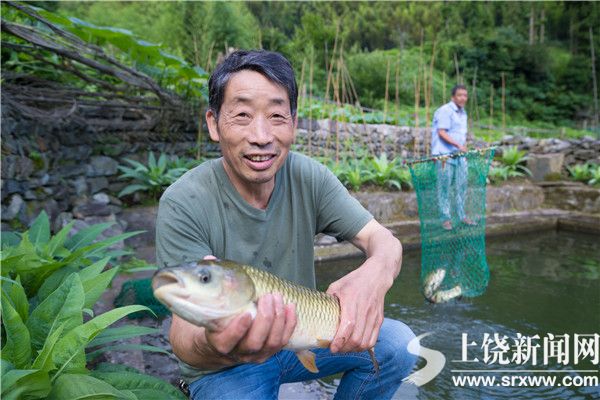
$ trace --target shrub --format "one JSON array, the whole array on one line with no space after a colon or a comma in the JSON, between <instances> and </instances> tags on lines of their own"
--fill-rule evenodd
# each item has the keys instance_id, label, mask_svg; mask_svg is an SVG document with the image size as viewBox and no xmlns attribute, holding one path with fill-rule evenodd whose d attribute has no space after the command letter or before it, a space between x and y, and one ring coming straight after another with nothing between
<instances>
[{"instance_id":1,"label":"shrub","mask_svg":"<svg viewBox=\"0 0 600 400\"><path fill-rule=\"evenodd\" d=\"M118 178L134 180L133 183L127 186L119 192L118 196L120 197L137 192L149 192L153 199L157 199L164 189L176 181L182 175L194 166L202 162L198 160L182 159L175 156L170 159L162 152L157 161L153 152L149 152L147 165L131 159L124 159L132 166L130 167L121 165L117 168L124 173Z\"/></svg>"},{"instance_id":2,"label":"shrub","mask_svg":"<svg viewBox=\"0 0 600 400\"><path fill-rule=\"evenodd\" d=\"M531 176L531 172L523 165L528 158L525 151L519 150L517 146L512 146L503 150L500 160L501 164L507 167L507 172L508 178L512 177Z\"/></svg>"},{"instance_id":3,"label":"shrub","mask_svg":"<svg viewBox=\"0 0 600 400\"><path fill-rule=\"evenodd\" d=\"M91 309L120 269L116 267L103 271L111 258L110 245L138 233L134 231L92 243L110 224L96 224L67 239L73 224L66 226L54 236L50 235L48 216L42 212L36 219L29 230L21 234L7 233L2 235L2 290L1 297L2 319L2 341L1 362L2 398L13 399L119 398L128 399L148 398L183 399L182 395L168 383L123 367L117 375L87 369L87 361L105 350L120 348L109 344L116 340L151 333L157 333L155 329L133 326L107 328L113 323L131 313L148 309L144 306L134 305L117 308L96 316ZM165 351L158 348L145 346L144 350ZM86 350L96 347L96 352L86 354Z\"/></svg>"},{"instance_id":4,"label":"shrub","mask_svg":"<svg viewBox=\"0 0 600 400\"><path fill-rule=\"evenodd\" d=\"M571 177L573 180L586 183L592 179L592 166L586 163L584 164L577 164L573 166L567 168Z\"/></svg>"}]
</instances>

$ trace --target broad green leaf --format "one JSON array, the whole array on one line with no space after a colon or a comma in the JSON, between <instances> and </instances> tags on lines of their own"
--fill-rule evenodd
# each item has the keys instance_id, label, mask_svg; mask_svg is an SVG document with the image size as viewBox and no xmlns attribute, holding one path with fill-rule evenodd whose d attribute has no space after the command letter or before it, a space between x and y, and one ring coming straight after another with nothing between
<instances>
[{"instance_id":1,"label":"broad green leaf","mask_svg":"<svg viewBox=\"0 0 600 400\"><path fill-rule=\"evenodd\" d=\"M115 267L108 270L95 277L82 282L85 295L84 307L88 308L92 308L93 306L103 293L110 284L116 273L118 272L119 268Z\"/></svg>"},{"instance_id":2,"label":"broad green leaf","mask_svg":"<svg viewBox=\"0 0 600 400\"><path fill-rule=\"evenodd\" d=\"M78 272L77 266L67 265L54 272L48 277L44 281L38 290L37 295L38 300L42 301L59 287L70 274Z\"/></svg>"},{"instance_id":3,"label":"broad green leaf","mask_svg":"<svg viewBox=\"0 0 600 400\"><path fill-rule=\"evenodd\" d=\"M94 263L78 272L79 275L82 282L84 282L97 276L103 271L111 257L106 257Z\"/></svg>"},{"instance_id":4,"label":"broad green leaf","mask_svg":"<svg viewBox=\"0 0 600 400\"><path fill-rule=\"evenodd\" d=\"M48 216L45 211L42 210L35 220L33 222L29 230L29 237L34 246L39 250L49 241L50 237L50 231L49 220Z\"/></svg>"},{"instance_id":5,"label":"broad green leaf","mask_svg":"<svg viewBox=\"0 0 600 400\"><path fill-rule=\"evenodd\" d=\"M14 232L6 231L2 231L0 235L0 240L1 246L2 248L9 247L16 247L20 241L21 237L18 233Z\"/></svg>"},{"instance_id":6,"label":"broad green leaf","mask_svg":"<svg viewBox=\"0 0 600 400\"><path fill-rule=\"evenodd\" d=\"M149 187L145 185L141 184L133 184L127 186L118 193L117 197L122 197L128 195L137 191L145 191L149 189Z\"/></svg>"},{"instance_id":7,"label":"broad green leaf","mask_svg":"<svg viewBox=\"0 0 600 400\"><path fill-rule=\"evenodd\" d=\"M44 253L46 257L54 257L57 250L63 246L68 235L73 226L74 222L75 221L71 221L65 226L55 235L51 238L46 247Z\"/></svg>"},{"instance_id":8,"label":"broad green leaf","mask_svg":"<svg viewBox=\"0 0 600 400\"><path fill-rule=\"evenodd\" d=\"M22 321L26 321L29 316L29 302L24 289L20 283L18 276L16 281L8 280L3 279L2 289L7 295L16 311L19 315Z\"/></svg>"},{"instance_id":9,"label":"broad green leaf","mask_svg":"<svg viewBox=\"0 0 600 400\"><path fill-rule=\"evenodd\" d=\"M136 396L130 393L126 393L117 389L108 383L92 376L81 374L63 374L54 381L52 390L48 397L48 400L63 400L67 399L71 400L110 399L123 399L138 400Z\"/></svg>"},{"instance_id":10,"label":"broad green leaf","mask_svg":"<svg viewBox=\"0 0 600 400\"><path fill-rule=\"evenodd\" d=\"M116 388L122 390L128 390L136 394L138 398L143 399L153 398L157 399L173 399L182 400L186 398L179 390L169 383L154 377L144 374L129 372L102 372L92 371L91 375L109 383Z\"/></svg>"},{"instance_id":11,"label":"broad green leaf","mask_svg":"<svg viewBox=\"0 0 600 400\"><path fill-rule=\"evenodd\" d=\"M113 328L107 328L97 336L90 342L89 347L99 346L113 341L131 338L143 335L150 334L156 334L161 331L158 329L135 325L129 325Z\"/></svg>"},{"instance_id":12,"label":"broad green leaf","mask_svg":"<svg viewBox=\"0 0 600 400\"><path fill-rule=\"evenodd\" d=\"M84 349L93 338L110 325L126 315L139 311L150 311L146 306L133 305L114 309L98 316L82 325L73 329L60 339L56 346L56 350L53 356L53 361L61 368L55 377L64 371L79 367L81 363L85 364L85 358L83 352Z\"/></svg>"},{"instance_id":13,"label":"broad green leaf","mask_svg":"<svg viewBox=\"0 0 600 400\"><path fill-rule=\"evenodd\" d=\"M118 345L105 346L98 350L86 354L86 360L90 361L103 354L109 351L120 351L118 352L139 350L143 351L161 353L168 355L171 354L164 349L159 347L150 345L134 344L120 344Z\"/></svg>"},{"instance_id":14,"label":"broad green leaf","mask_svg":"<svg viewBox=\"0 0 600 400\"><path fill-rule=\"evenodd\" d=\"M88 258L94 255L104 249L111 246L116 243L126 240L126 239L144 232L146 232L142 230L135 231L127 232L114 236L109 237L101 241L99 241L91 245L84 247L80 249L85 253Z\"/></svg>"},{"instance_id":15,"label":"broad green leaf","mask_svg":"<svg viewBox=\"0 0 600 400\"><path fill-rule=\"evenodd\" d=\"M81 247L86 246L90 244L104 231L115 224L111 222L95 224L81 230L66 241L65 246L73 252Z\"/></svg>"},{"instance_id":16,"label":"broad green leaf","mask_svg":"<svg viewBox=\"0 0 600 400\"><path fill-rule=\"evenodd\" d=\"M126 372L141 373L138 369L127 365L121 364L116 364L108 362L101 362L96 365L94 372Z\"/></svg>"},{"instance_id":17,"label":"broad green leaf","mask_svg":"<svg viewBox=\"0 0 600 400\"><path fill-rule=\"evenodd\" d=\"M13 399L11 400L26 399L45 399L51 389L50 380L47 373L43 371L32 369L28 370L18 369L12 369L4 373L4 366L1 379L2 383L2 388L0 397L4 400ZM4 364L4 359L1 364Z\"/></svg>"},{"instance_id":18,"label":"broad green leaf","mask_svg":"<svg viewBox=\"0 0 600 400\"><path fill-rule=\"evenodd\" d=\"M64 329L67 323L64 322L56 328L52 333L48 335L41 350L32 365L32 369L37 369L49 372L57 368L56 367L52 360L52 353L57 342L61 336Z\"/></svg>"},{"instance_id":19,"label":"broad green leaf","mask_svg":"<svg viewBox=\"0 0 600 400\"><path fill-rule=\"evenodd\" d=\"M81 325L83 321L81 311L83 307L85 296L83 286L77 273L71 273L60 286L40 303L32 312L27 322L27 325L31 333L31 343L34 349L38 350L42 348L47 336L49 335L62 324L67 324L63 329L67 332L76 327Z\"/></svg>"},{"instance_id":20,"label":"broad green leaf","mask_svg":"<svg viewBox=\"0 0 600 400\"><path fill-rule=\"evenodd\" d=\"M4 345L1 352L2 358L12 363L16 368L23 369L28 367L31 363L31 355L32 357L30 338L30 334L19 314L13 306L6 293L1 292L1 301L2 321L5 333L5 338Z\"/></svg>"}]
</instances>

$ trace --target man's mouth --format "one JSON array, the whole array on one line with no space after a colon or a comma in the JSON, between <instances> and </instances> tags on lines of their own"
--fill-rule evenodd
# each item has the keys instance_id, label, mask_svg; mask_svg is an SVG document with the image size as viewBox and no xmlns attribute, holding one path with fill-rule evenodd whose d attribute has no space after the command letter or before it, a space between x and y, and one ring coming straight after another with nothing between
<instances>
[{"instance_id":1,"label":"man's mouth","mask_svg":"<svg viewBox=\"0 0 600 400\"><path fill-rule=\"evenodd\" d=\"M247 163L252 169L257 170L264 170L269 168L274 162L276 155L274 154L250 154L243 157L248 161Z\"/></svg>"}]
</instances>

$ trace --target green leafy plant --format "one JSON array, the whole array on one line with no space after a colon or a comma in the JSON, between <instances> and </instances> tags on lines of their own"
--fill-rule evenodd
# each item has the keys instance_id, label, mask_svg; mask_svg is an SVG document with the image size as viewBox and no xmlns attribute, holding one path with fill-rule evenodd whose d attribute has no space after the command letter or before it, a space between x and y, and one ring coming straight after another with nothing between
<instances>
[{"instance_id":1,"label":"green leafy plant","mask_svg":"<svg viewBox=\"0 0 600 400\"><path fill-rule=\"evenodd\" d=\"M508 178L509 177L531 176L531 171L523 165L526 162L528 158L525 151L519 150L517 146L512 146L505 149L504 150L500 159L501 164L507 167Z\"/></svg>"},{"instance_id":2,"label":"green leafy plant","mask_svg":"<svg viewBox=\"0 0 600 400\"><path fill-rule=\"evenodd\" d=\"M133 345L114 344L114 341L150 333L156 333L156 329L134 326L108 327L115 322L131 313L148 310L145 306L133 305L117 308L95 316L92 308L120 268L105 269L111 259L107 246L138 232L129 233L94 242L98 235L111 224L96 224L67 239L72 225L68 225L55 235L51 237L47 216L43 212L36 219L29 230L20 234L14 233L2 235L2 286L1 299L2 321L2 347L0 365L2 385L1 394L2 399L73 399L96 398L143 399L148 398L183 399L182 395L168 383L130 369L126 373L122 367L118 376L88 369L87 361L108 350L125 350L137 347ZM142 346L143 350L166 352L161 348Z\"/></svg>"},{"instance_id":3,"label":"green leafy plant","mask_svg":"<svg viewBox=\"0 0 600 400\"><path fill-rule=\"evenodd\" d=\"M594 165L596 166L591 166L590 170L591 178L588 182L589 185L596 186L600 186L600 165Z\"/></svg>"},{"instance_id":4,"label":"green leafy plant","mask_svg":"<svg viewBox=\"0 0 600 400\"><path fill-rule=\"evenodd\" d=\"M117 167L123 174L118 178L134 180L134 182L119 192L118 196L120 197L140 191L142 192L147 191L155 200L161 192L168 186L173 183L188 170L191 165L189 161L184 161L176 156L170 159L163 152L159 157L157 162L153 152L149 152L147 165L131 159L124 159L132 166L130 167L121 165Z\"/></svg>"},{"instance_id":5,"label":"green leafy plant","mask_svg":"<svg viewBox=\"0 0 600 400\"><path fill-rule=\"evenodd\" d=\"M509 167L507 166L491 166L488 173L488 179L490 183L495 184L508 180L509 176Z\"/></svg>"},{"instance_id":6,"label":"green leafy plant","mask_svg":"<svg viewBox=\"0 0 600 400\"><path fill-rule=\"evenodd\" d=\"M114 223L104 223L92 225L69 237L74 222L69 223L54 235L51 235L49 220L47 215L43 210L34 221L29 229L23 233L11 232L3 232L1 239L2 250L1 254L2 266L1 275L5 277L19 278L30 297L36 295L39 290L47 294L56 289L64 277L71 273L99 262L106 265L110 260L131 253L123 250L110 250L111 246L121 241L140 233L142 231L128 232L97 241L98 236ZM104 279L111 280L116 271L106 275Z\"/></svg>"},{"instance_id":7,"label":"green leafy plant","mask_svg":"<svg viewBox=\"0 0 600 400\"><path fill-rule=\"evenodd\" d=\"M387 157L387 153L383 152L377 157L370 159L370 165L372 173L372 182L382 187L392 187L401 190L401 184L398 178L396 171L398 167L398 160L396 157L390 161Z\"/></svg>"},{"instance_id":8,"label":"green leafy plant","mask_svg":"<svg viewBox=\"0 0 600 400\"><path fill-rule=\"evenodd\" d=\"M583 164L577 164L567 168L568 171L573 180L586 183L592 178L592 166L587 163Z\"/></svg>"}]
</instances>

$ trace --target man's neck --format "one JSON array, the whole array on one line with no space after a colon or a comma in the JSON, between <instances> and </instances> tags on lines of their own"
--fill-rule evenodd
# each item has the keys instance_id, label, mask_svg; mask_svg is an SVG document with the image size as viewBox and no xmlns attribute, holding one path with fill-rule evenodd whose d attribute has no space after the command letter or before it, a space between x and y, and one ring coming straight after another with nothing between
<instances>
[{"instance_id":1,"label":"man's neck","mask_svg":"<svg viewBox=\"0 0 600 400\"><path fill-rule=\"evenodd\" d=\"M235 189L248 204L255 208L265 210L267 207L275 186L275 177L270 181L262 183L249 184L239 179L229 168L226 162L223 160L224 169L230 181Z\"/></svg>"}]
</instances>

